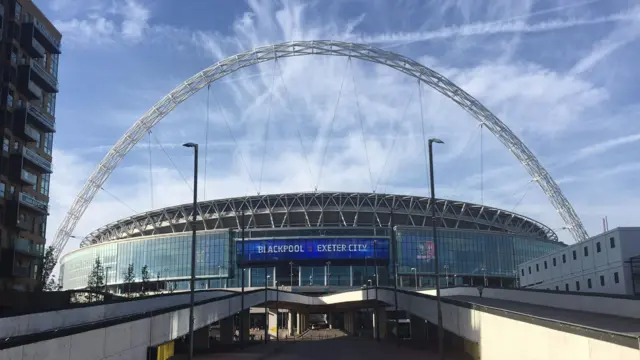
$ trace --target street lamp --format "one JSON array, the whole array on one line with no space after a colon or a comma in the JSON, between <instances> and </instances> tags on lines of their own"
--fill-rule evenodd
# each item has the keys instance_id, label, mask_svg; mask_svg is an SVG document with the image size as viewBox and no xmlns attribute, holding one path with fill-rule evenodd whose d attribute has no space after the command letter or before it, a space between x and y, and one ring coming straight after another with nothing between
<instances>
[{"instance_id":1,"label":"street lamp","mask_svg":"<svg viewBox=\"0 0 640 360\"><path fill-rule=\"evenodd\" d=\"M417 291L418 289L418 284L417 269L415 268L411 268L411 272L412 271L414 272L415 288Z\"/></svg>"},{"instance_id":2,"label":"street lamp","mask_svg":"<svg viewBox=\"0 0 640 360\"><path fill-rule=\"evenodd\" d=\"M485 287L489 285L487 285L486 268L482 266L481 271L483 271L483 284Z\"/></svg>"},{"instance_id":3,"label":"street lamp","mask_svg":"<svg viewBox=\"0 0 640 360\"><path fill-rule=\"evenodd\" d=\"M445 270L446 287L448 288L449 286L448 271L448 267L449 269L448 265L445 264L443 267Z\"/></svg>"},{"instance_id":4,"label":"street lamp","mask_svg":"<svg viewBox=\"0 0 640 360\"><path fill-rule=\"evenodd\" d=\"M269 329L269 321L268 302L267 304L268 298L268 286L269 280L271 276L267 274L268 270L265 266L265 299L264 297L265 305L264 303L265 309L265 333L264 342L266 345L268 341Z\"/></svg>"},{"instance_id":5,"label":"street lamp","mask_svg":"<svg viewBox=\"0 0 640 360\"><path fill-rule=\"evenodd\" d=\"M191 142L183 144L183 147L194 148L194 180L193 195L192 218L191 262L190 293L189 322L189 352L188 359L193 360L194 336L194 313L195 291L195 274L196 252L196 231L197 205L197 190L198 168L198 144Z\"/></svg>"},{"instance_id":6,"label":"street lamp","mask_svg":"<svg viewBox=\"0 0 640 360\"><path fill-rule=\"evenodd\" d=\"M429 163L430 185L431 199L430 203L432 216L432 225L434 249L434 254L436 285L437 311L438 333L438 345L439 359L444 360L444 348L443 350L444 343L443 341L444 335L442 315L441 298L439 276L439 265L438 246L436 221L435 194L433 161L433 143L441 144L445 143L442 140L435 138L428 139Z\"/></svg>"},{"instance_id":7,"label":"street lamp","mask_svg":"<svg viewBox=\"0 0 640 360\"><path fill-rule=\"evenodd\" d=\"M276 291L276 341L279 341L279 313L279 296L278 281L274 279L274 287Z\"/></svg>"},{"instance_id":8,"label":"street lamp","mask_svg":"<svg viewBox=\"0 0 640 360\"><path fill-rule=\"evenodd\" d=\"M327 261L326 263L327 269L327 281L326 286L329 287L330 287L331 271L331 261Z\"/></svg>"},{"instance_id":9,"label":"street lamp","mask_svg":"<svg viewBox=\"0 0 640 360\"><path fill-rule=\"evenodd\" d=\"M289 262L290 268L290 283L291 289L293 286L293 265L294 265L293 261L291 261Z\"/></svg>"}]
</instances>

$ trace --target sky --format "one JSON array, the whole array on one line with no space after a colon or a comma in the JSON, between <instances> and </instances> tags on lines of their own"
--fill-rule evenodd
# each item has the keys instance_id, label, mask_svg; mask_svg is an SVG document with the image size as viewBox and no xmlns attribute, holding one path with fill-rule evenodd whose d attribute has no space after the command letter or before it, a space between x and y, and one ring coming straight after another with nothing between
<instances>
[{"instance_id":1,"label":"sky","mask_svg":"<svg viewBox=\"0 0 640 360\"><path fill-rule=\"evenodd\" d=\"M50 208L47 237L52 242L55 231L94 168L126 131L159 100L192 75L228 57L259 47L294 40L334 40L362 43L406 56L446 77L485 105L528 146L557 182L592 236L602 231L602 218L607 215L610 227L640 225L638 217L640 166L640 105L638 101L640 68L640 6L636 0L440 0L393 1L381 0L266 1L254 0L33 0L63 33L63 51L60 62ZM78 248L79 239L99 227L138 212L191 202L192 152L180 145L189 141L200 143L199 199L304 191L349 191L429 196L424 138L438 137L446 143L434 148L436 197L479 203L520 213L556 229L562 242L574 242L548 198L514 156L490 131L454 102L416 79L389 67L344 57L314 55L270 61L235 71L190 97L161 121L125 157L88 206L64 252Z\"/></svg>"}]
</instances>

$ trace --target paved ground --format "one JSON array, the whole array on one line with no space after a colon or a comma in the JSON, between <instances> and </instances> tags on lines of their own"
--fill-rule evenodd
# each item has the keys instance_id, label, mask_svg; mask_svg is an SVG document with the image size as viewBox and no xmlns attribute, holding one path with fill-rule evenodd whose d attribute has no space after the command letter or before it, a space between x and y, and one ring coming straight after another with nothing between
<instances>
[{"instance_id":1,"label":"paved ground","mask_svg":"<svg viewBox=\"0 0 640 360\"><path fill-rule=\"evenodd\" d=\"M561 321L573 324L609 331L637 336L640 336L640 320L631 318L626 318L600 314L571 310L560 309L556 308L505 300L467 296L449 296L448 298L469 302L531 315L538 317Z\"/></svg>"},{"instance_id":2,"label":"paved ground","mask_svg":"<svg viewBox=\"0 0 640 360\"><path fill-rule=\"evenodd\" d=\"M378 343L373 340L345 337L340 337L327 340L313 341L283 342L279 344L273 342L266 345L255 345L245 350L232 353L214 354L196 357L197 360L230 359L255 360L261 359L278 360L352 360L356 359L379 360L399 359L406 360L420 359L425 360L437 359L437 354L422 350L416 350L405 347L397 348L394 343L386 342ZM458 360L448 356L447 360Z\"/></svg>"}]
</instances>

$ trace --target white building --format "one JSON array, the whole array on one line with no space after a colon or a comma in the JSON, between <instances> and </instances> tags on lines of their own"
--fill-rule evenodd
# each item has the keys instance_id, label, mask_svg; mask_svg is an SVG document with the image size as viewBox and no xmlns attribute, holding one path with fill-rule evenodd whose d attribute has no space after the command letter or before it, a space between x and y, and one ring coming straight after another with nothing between
<instances>
[{"instance_id":1,"label":"white building","mask_svg":"<svg viewBox=\"0 0 640 360\"><path fill-rule=\"evenodd\" d=\"M519 265L519 281L520 287L564 291L573 291L631 295L640 293L640 287L633 285L632 267L629 259L640 254L640 227L620 227L595 236L584 242L574 244L562 249Z\"/></svg>"}]
</instances>

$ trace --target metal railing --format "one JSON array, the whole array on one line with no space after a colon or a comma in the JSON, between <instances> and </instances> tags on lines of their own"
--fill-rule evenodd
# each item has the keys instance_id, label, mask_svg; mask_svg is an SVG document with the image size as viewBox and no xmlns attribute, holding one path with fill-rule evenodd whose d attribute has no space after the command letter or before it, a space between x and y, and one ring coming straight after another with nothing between
<instances>
[{"instance_id":1,"label":"metal railing","mask_svg":"<svg viewBox=\"0 0 640 360\"><path fill-rule=\"evenodd\" d=\"M21 179L35 185L37 182L37 175L33 174L26 170L22 169L21 172Z\"/></svg>"},{"instance_id":2,"label":"metal railing","mask_svg":"<svg viewBox=\"0 0 640 360\"><path fill-rule=\"evenodd\" d=\"M52 35L50 33L42 22L35 18L33 18L33 22L36 28L43 34L45 38L49 40L51 44L53 44L59 51L61 43Z\"/></svg>"},{"instance_id":3,"label":"metal railing","mask_svg":"<svg viewBox=\"0 0 640 360\"><path fill-rule=\"evenodd\" d=\"M43 94L42 90L30 80L29 79L28 86L28 90L30 91L39 98L42 98Z\"/></svg>"},{"instance_id":4,"label":"metal railing","mask_svg":"<svg viewBox=\"0 0 640 360\"><path fill-rule=\"evenodd\" d=\"M23 147L23 155L28 159L39 166L40 166L51 173L53 169L52 167L52 163L44 158L34 151L26 147Z\"/></svg>"},{"instance_id":5,"label":"metal railing","mask_svg":"<svg viewBox=\"0 0 640 360\"><path fill-rule=\"evenodd\" d=\"M28 104L27 105L27 109L28 113L50 128L55 129L55 123L53 119L42 111L41 109L35 106Z\"/></svg>"},{"instance_id":6,"label":"metal railing","mask_svg":"<svg viewBox=\"0 0 640 360\"><path fill-rule=\"evenodd\" d=\"M58 80L43 67L38 61L33 61L32 59L31 64L31 68L40 76L55 87L57 88L58 84Z\"/></svg>"},{"instance_id":7,"label":"metal railing","mask_svg":"<svg viewBox=\"0 0 640 360\"><path fill-rule=\"evenodd\" d=\"M44 47L34 38L32 38L32 47L39 53L44 57L44 56L46 53L46 51Z\"/></svg>"},{"instance_id":8,"label":"metal railing","mask_svg":"<svg viewBox=\"0 0 640 360\"><path fill-rule=\"evenodd\" d=\"M25 124L25 131L24 129L25 134L32 138L33 140L38 141L40 140L40 133L34 128L30 126Z\"/></svg>"},{"instance_id":9,"label":"metal railing","mask_svg":"<svg viewBox=\"0 0 640 360\"><path fill-rule=\"evenodd\" d=\"M48 213L48 204L45 202L37 199L31 195L28 194L23 192L20 192L19 197L19 201L24 204L44 211Z\"/></svg>"},{"instance_id":10,"label":"metal railing","mask_svg":"<svg viewBox=\"0 0 640 360\"><path fill-rule=\"evenodd\" d=\"M20 238L14 238L14 250L33 255L38 256L42 256L44 251L43 245L35 244L31 241L26 239Z\"/></svg>"}]
</instances>

